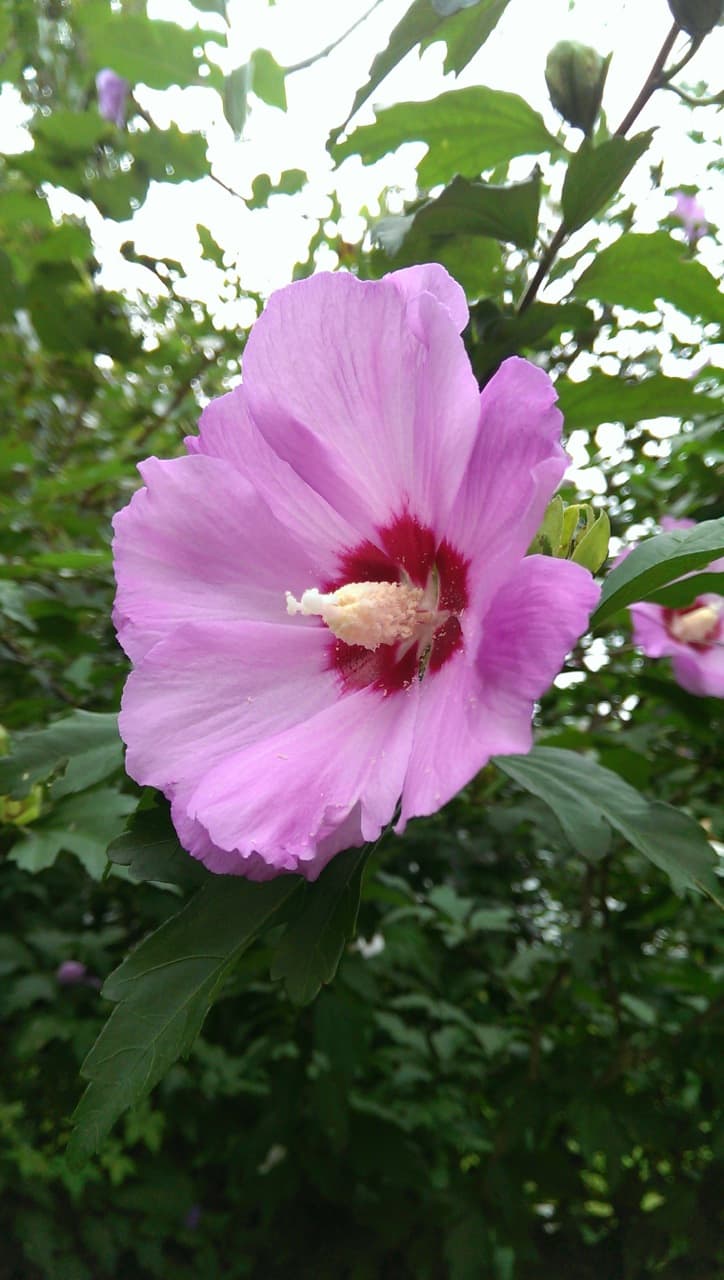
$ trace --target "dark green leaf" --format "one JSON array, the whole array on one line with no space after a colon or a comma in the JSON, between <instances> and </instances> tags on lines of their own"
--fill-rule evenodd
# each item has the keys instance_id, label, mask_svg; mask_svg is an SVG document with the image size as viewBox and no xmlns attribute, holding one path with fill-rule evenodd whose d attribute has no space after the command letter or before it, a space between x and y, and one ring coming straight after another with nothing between
<instances>
[{"instance_id":1,"label":"dark green leaf","mask_svg":"<svg viewBox=\"0 0 724 1280\"><path fill-rule=\"evenodd\" d=\"M567 837L582 856L596 859L606 852L608 845L608 826L617 831L644 856L668 875L675 890L693 889L717 898L721 890L714 872L715 856L700 825L682 811L657 801L649 801L620 777L586 756L558 748L536 747L529 755L496 757L495 763L521 786L537 796L553 809Z\"/></svg>"},{"instance_id":2,"label":"dark green leaf","mask_svg":"<svg viewBox=\"0 0 724 1280\"><path fill-rule=\"evenodd\" d=\"M693 574L676 583L653 592L645 597L648 602L658 604L668 608L677 608L684 607L703 594L717 594L724 597L724 572L711 572L705 573Z\"/></svg>"},{"instance_id":3,"label":"dark green leaf","mask_svg":"<svg viewBox=\"0 0 724 1280\"><path fill-rule=\"evenodd\" d=\"M393 68L418 44L426 46L437 40L448 40L448 54L445 64L445 71L453 70L457 73L464 68L491 33L510 0L480 0L467 11L442 13L436 11L430 0L414 0L391 34L387 47L376 56L370 68L368 81L358 90L345 122L330 135L330 142L334 144L351 118Z\"/></svg>"},{"instance_id":4,"label":"dark green leaf","mask_svg":"<svg viewBox=\"0 0 724 1280\"><path fill-rule=\"evenodd\" d=\"M558 143L548 132L540 115L518 95L480 86L445 93L430 101L402 103L380 111L374 124L359 128L345 141L334 146L332 154L337 164L350 155L359 154L365 164L376 161L405 142L418 140L428 144L428 152L421 162L418 171L421 185L428 187L451 180L456 174L471 178L516 156L558 149Z\"/></svg>"},{"instance_id":5,"label":"dark green leaf","mask_svg":"<svg viewBox=\"0 0 724 1280\"><path fill-rule=\"evenodd\" d=\"M315 883L305 888L301 908L290 923L275 951L271 973L273 979L283 979L290 999L300 1005L310 1003L322 986L334 977L345 945L354 932L359 906L362 878L372 847L368 845L335 856Z\"/></svg>"},{"instance_id":6,"label":"dark green leaf","mask_svg":"<svg viewBox=\"0 0 724 1280\"><path fill-rule=\"evenodd\" d=\"M720 402L697 391L689 379L671 378L659 373L632 382L594 369L582 381L574 383L567 379L559 379L556 385L559 398L559 406L564 415L568 429L594 427L604 422L620 422L628 424L662 416L673 416L687 418L700 414L714 414L721 411Z\"/></svg>"},{"instance_id":7,"label":"dark green leaf","mask_svg":"<svg viewBox=\"0 0 724 1280\"><path fill-rule=\"evenodd\" d=\"M274 195L293 195L302 190L307 180L307 173L300 169L290 169L283 171L277 184L272 182L268 174L264 173L257 176L252 183L252 197L247 202L247 207L251 209L265 207L270 197Z\"/></svg>"},{"instance_id":8,"label":"dark green leaf","mask_svg":"<svg viewBox=\"0 0 724 1280\"><path fill-rule=\"evenodd\" d=\"M660 298L672 304L685 314L700 318L705 322L724 323L724 296L715 279L701 263L687 258L685 248L663 230L649 234L627 232L611 245L601 250L575 285L575 293L581 298L596 298L603 302L618 304L641 311L654 311Z\"/></svg>"},{"instance_id":9,"label":"dark green leaf","mask_svg":"<svg viewBox=\"0 0 724 1280\"><path fill-rule=\"evenodd\" d=\"M529 180L504 186L497 186L480 182L471 182L458 176L438 197L422 207L414 216L413 227L415 233L432 241L434 258L434 240L460 236L485 236L512 243L522 248L532 248L536 238L540 197L540 176L537 171Z\"/></svg>"},{"instance_id":10,"label":"dark green leaf","mask_svg":"<svg viewBox=\"0 0 724 1280\"><path fill-rule=\"evenodd\" d=\"M69 796L54 807L48 815L33 824L31 830L12 847L9 858L24 870L36 873L51 866L61 852L70 852L76 855L90 876L97 880L101 878L107 865L106 849L122 829L125 820L137 803L134 797L107 788L98 790L86 790L78 795Z\"/></svg>"},{"instance_id":11,"label":"dark green leaf","mask_svg":"<svg viewBox=\"0 0 724 1280\"><path fill-rule=\"evenodd\" d=\"M562 194L562 206L566 230L569 234L581 227L603 208L619 190L621 185L640 157L649 148L653 135L652 129L631 138L613 137L595 146L587 139L569 161Z\"/></svg>"},{"instance_id":12,"label":"dark green leaf","mask_svg":"<svg viewBox=\"0 0 724 1280\"><path fill-rule=\"evenodd\" d=\"M627 556L625 560L609 573L604 583L600 602L591 619L591 626L595 627L629 604L646 599L658 588L698 569L706 568L710 563L724 554L724 518L700 523L694 528L677 530L652 537L641 543Z\"/></svg>"},{"instance_id":13,"label":"dark green leaf","mask_svg":"<svg viewBox=\"0 0 724 1280\"><path fill-rule=\"evenodd\" d=\"M35 783L62 769L64 774L53 785L53 794L55 798L87 788L120 768L122 761L122 748L115 715L76 710L69 716L42 729L19 734L14 738L12 755L0 758L0 793L19 797L27 794Z\"/></svg>"},{"instance_id":14,"label":"dark green leaf","mask_svg":"<svg viewBox=\"0 0 724 1280\"><path fill-rule=\"evenodd\" d=\"M128 867L131 876L138 881L153 880L187 887L201 884L209 874L201 863L182 848L170 819L167 802L159 800L150 808L141 807L134 812L124 832L114 840L108 849L108 857L111 862Z\"/></svg>"},{"instance_id":15,"label":"dark green leaf","mask_svg":"<svg viewBox=\"0 0 724 1280\"><path fill-rule=\"evenodd\" d=\"M74 1114L75 1127L68 1146L68 1157L74 1168L83 1164L97 1148L120 1114L147 1094L179 1057L188 1053L201 1028L209 1008L234 963L255 938L270 925L299 886L299 878L286 876L262 885L231 877L213 877L184 908L145 940L106 981L103 993L118 1003L82 1066L82 1073L90 1082Z\"/></svg>"},{"instance_id":16,"label":"dark green leaf","mask_svg":"<svg viewBox=\"0 0 724 1280\"><path fill-rule=\"evenodd\" d=\"M175 126L162 131L156 129L133 135L128 139L129 149L135 158L136 164L144 167L149 177L156 181L174 181L193 180L204 176L208 170L206 158L206 141L200 133L184 133Z\"/></svg>"}]
</instances>

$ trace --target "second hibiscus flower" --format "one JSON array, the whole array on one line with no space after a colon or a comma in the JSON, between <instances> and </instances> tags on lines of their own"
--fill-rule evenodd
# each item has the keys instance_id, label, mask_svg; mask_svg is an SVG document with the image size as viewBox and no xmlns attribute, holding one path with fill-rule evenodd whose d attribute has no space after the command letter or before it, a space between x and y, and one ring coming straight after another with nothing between
<instances>
[{"instance_id":1,"label":"second hibiscus flower","mask_svg":"<svg viewBox=\"0 0 724 1280\"><path fill-rule=\"evenodd\" d=\"M525 553L568 463L560 444L562 420L548 376L522 359L510 358L480 393L460 336L468 318L464 294L442 268L431 264L365 283L347 274L314 276L275 293L247 341L243 384L208 407L184 458L142 463L144 486L115 520L118 638L134 664L124 695L120 724L131 777L166 792L181 843L213 871L265 879L289 870L314 879L337 851L375 839L402 803L398 827L445 804L495 753L524 753L531 748L533 704L560 671L565 655L584 630L599 593L588 571L568 561Z\"/></svg>"}]
</instances>

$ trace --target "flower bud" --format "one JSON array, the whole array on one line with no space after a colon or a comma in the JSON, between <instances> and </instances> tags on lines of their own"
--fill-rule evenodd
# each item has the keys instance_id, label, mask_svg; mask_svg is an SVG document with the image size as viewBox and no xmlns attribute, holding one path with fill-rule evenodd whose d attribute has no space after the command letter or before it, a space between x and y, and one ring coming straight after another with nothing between
<instances>
[{"instance_id":1,"label":"flower bud","mask_svg":"<svg viewBox=\"0 0 724 1280\"><path fill-rule=\"evenodd\" d=\"M709 33L722 19L724 15L724 0L668 0L670 9L678 25L691 36L702 37Z\"/></svg>"},{"instance_id":2,"label":"flower bud","mask_svg":"<svg viewBox=\"0 0 724 1280\"><path fill-rule=\"evenodd\" d=\"M567 123L583 130L586 135L590 134L599 111L611 56L604 58L594 49L572 41L560 41L549 53L546 65L545 76L552 104Z\"/></svg>"},{"instance_id":3,"label":"flower bud","mask_svg":"<svg viewBox=\"0 0 724 1280\"><path fill-rule=\"evenodd\" d=\"M99 113L103 118L119 127L123 126L125 120L126 104L129 91L129 85L127 81L118 75L110 68L105 68L96 74L96 85Z\"/></svg>"}]
</instances>

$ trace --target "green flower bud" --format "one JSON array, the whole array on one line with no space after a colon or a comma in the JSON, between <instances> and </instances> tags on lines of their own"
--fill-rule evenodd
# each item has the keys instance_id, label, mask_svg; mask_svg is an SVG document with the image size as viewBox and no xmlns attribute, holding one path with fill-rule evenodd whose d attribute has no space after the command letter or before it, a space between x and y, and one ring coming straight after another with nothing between
<instances>
[{"instance_id":1,"label":"green flower bud","mask_svg":"<svg viewBox=\"0 0 724 1280\"><path fill-rule=\"evenodd\" d=\"M41 814L42 800L42 786L36 784L28 795L18 800L8 796L0 796L0 822L20 826L28 825L37 819Z\"/></svg>"},{"instance_id":2,"label":"green flower bud","mask_svg":"<svg viewBox=\"0 0 724 1280\"><path fill-rule=\"evenodd\" d=\"M599 111L611 56L604 58L594 49L571 41L562 41L555 45L548 55L545 72L546 81L553 106L570 125L580 128L589 137Z\"/></svg>"},{"instance_id":3,"label":"green flower bud","mask_svg":"<svg viewBox=\"0 0 724 1280\"><path fill-rule=\"evenodd\" d=\"M668 0L670 9L678 25L691 36L700 37L709 33L717 24L721 22L724 15L724 0Z\"/></svg>"}]
</instances>

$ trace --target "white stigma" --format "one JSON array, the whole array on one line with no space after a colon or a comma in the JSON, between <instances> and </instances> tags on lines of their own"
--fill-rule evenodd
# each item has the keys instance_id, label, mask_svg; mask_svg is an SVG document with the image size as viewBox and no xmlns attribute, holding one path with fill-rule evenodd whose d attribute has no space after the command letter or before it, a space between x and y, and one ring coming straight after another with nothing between
<instances>
[{"instance_id":1,"label":"white stigma","mask_svg":"<svg viewBox=\"0 0 724 1280\"><path fill-rule=\"evenodd\" d=\"M709 605L705 605L689 612L677 615L670 622L669 629L674 638L685 643L704 643L707 639L716 625L719 616L716 608Z\"/></svg>"},{"instance_id":2,"label":"white stigma","mask_svg":"<svg viewBox=\"0 0 724 1280\"><path fill-rule=\"evenodd\" d=\"M298 614L320 616L335 636L347 643L374 650L383 644L390 644L411 639L430 619L429 611L422 606L423 590L418 587L394 582L364 582L346 584L333 592L324 594L316 588L307 589L298 601L290 592L286 592L287 612L291 615Z\"/></svg>"}]
</instances>

